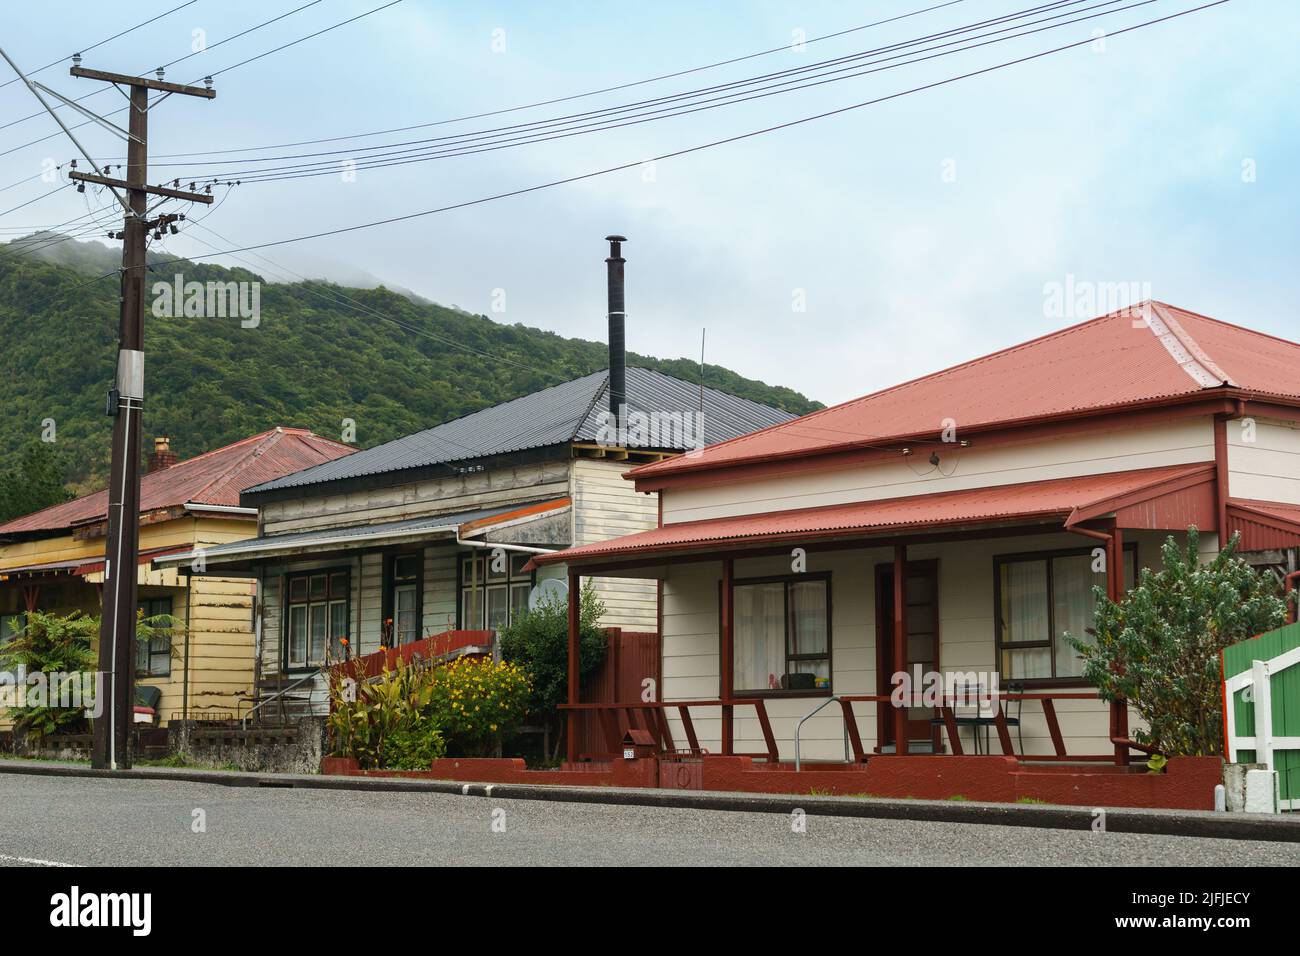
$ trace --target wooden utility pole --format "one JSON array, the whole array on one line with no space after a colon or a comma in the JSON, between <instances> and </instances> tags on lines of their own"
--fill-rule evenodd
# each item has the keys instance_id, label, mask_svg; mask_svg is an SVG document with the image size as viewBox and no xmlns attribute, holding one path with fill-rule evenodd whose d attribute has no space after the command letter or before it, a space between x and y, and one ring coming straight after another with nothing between
<instances>
[{"instance_id":1,"label":"wooden utility pole","mask_svg":"<svg viewBox=\"0 0 1300 956\"><path fill-rule=\"evenodd\" d=\"M211 203L211 195L147 185L149 91L214 98L210 82L202 88L163 82L161 68L157 80L86 69L73 65L71 75L129 87L130 115L127 131L128 159L125 180L73 172L70 179L126 189L129 208L124 220L119 341L115 380L109 395L107 412L114 417L99 657L101 716L94 721L92 765L97 768L122 769L131 767L129 741L132 727L138 587L141 426L144 391L144 333L146 246L149 229L166 228L175 217L167 216L147 220L149 195Z\"/></svg>"}]
</instances>

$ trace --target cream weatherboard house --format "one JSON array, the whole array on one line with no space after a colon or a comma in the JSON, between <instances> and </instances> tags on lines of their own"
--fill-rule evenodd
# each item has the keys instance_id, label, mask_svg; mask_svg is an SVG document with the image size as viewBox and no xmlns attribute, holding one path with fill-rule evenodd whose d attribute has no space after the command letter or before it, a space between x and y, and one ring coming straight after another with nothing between
<instances>
[{"instance_id":1,"label":"cream weatherboard house","mask_svg":"<svg viewBox=\"0 0 1300 956\"><path fill-rule=\"evenodd\" d=\"M1098 585L1117 598L1141 568L1160 566L1160 543L1195 526L1206 555L1234 532L1254 563L1293 571L1300 545L1300 345L1150 301L850 402L626 473L637 491L658 493L662 513L657 528L533 559L533 567L569 574L571 591L588 575L657 583L662 589L662 714L677 745L719 753L773 753L791 760L799 729L801 759L838 760L877 753L1006 752L1028 758L1127 761L1133 753L1130 713L1099 701L1081 676L1081 659L1064 635L1086 636ZM893 707L888 698L896 672L942 675L948 687L978 698L996 683L1005 699L1001 707Z\"/></svg>"},{"instance_id":2,"label":"cream weatherboard house","mask_svg":"<svg viewBox=\"0 0 1300 956\"><path fill-rule=\"evenodd\" d=\"M141 482L139 604L145 616L168 614L185 624L174 638L138 644L136 683L159 691L158 712L162 725L174 718L214 719L235 717L248 704L253 687L254 667L253 591L246 580L233 577L194 575L190 566L154 569L148 563L157 557L230 543L257 535L257 511L239 506L239 495L243 488L352 453L356 449L297 428L276 428L178 463L167 438L158 438ZM0 524L0 635L10 636L31 611L101 613L108 493L98 492Z\"/></svg>"},{"instance_id":3,"label":"cream weatherboard house","mask_svg":"<svg viewBox=\"0 0 1300 956\"><path fill-rule=\"evenodd\" d=\"M346 638L351 652L365 654L453 631L496 631L526 606L539 576L523 567L534 555L655 527L658 519L656 496L639 493L622 477L635 465L793 419L787 412L646 369L625 367L625 421L652 414L699 429L699 434L659 435L657 441L629 447L608 426L611 398L609 371L590 374L304 471L248 488L240 502L259 513L260 533L254 538L202 549L208 575L252 580L258 594L258 659L265 700L293 700L294 710L325 707L322 665L341 656ZM597 592L607 608L602 624L637 631L657 631L658 603L655 582L597 579ZM155 559L158 570L190 566L200 554L187 551Z\"/></svg>"}]
</instances>

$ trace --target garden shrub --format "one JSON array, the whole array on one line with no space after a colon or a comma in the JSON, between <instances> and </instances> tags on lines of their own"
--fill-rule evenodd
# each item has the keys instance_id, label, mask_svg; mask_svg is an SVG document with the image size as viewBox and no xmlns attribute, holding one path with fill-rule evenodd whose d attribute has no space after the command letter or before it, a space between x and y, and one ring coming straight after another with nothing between
<instances>
[{"instance_id":1,"label":"garden shrub","mask_svg":"<svg viewBox=\"0 0 1300 956\"><path fill-rule=\"evenodd\" d=\"M439 667L435 671L430 711L449 744L455 745L465 756L488 756L493 754L505 735L513 731L527 713L532 685L529 673L517 664L485 658L463 657Z\"/></svg>"},{"instance_id":2,"label":"garden shrub","mask_svg":"<svg viewBox=\"0 0 1300 956\"><path fill-rule=\"evenodd\" d=\"M502 659L524 666L532 677L532 691L527 709L535 722L551 724L558 742L562 721L558 706L568 701L568 621L567 600L556 597L519 615L499 633ZM594 676L604 663L607 641L599 622L607 609L597 596L591 581L587 580L582 587L579 605L579 675L580 683Z\"/></svg>"},{"instance_id":3,"label":"garden shrub","mask_svg":"<svg viewBox=\"0 0 1300 956\"><path fill-rule=\"evenodd\" d=\"M1117 603L1109 600L1103 588L1095 589L1097 606L1091 641L1065 635L1084 658L1084 678L1097 686L1102 700L1127 700L1147 724L1133 738L1166 756L1216 755L1222 752L1223 732L1221 654L1223 648L1283 624L1286 606L1275 575L1254 569L1235 554L1239 538L1235 535L1213 559L1203 563L1198 552L1198 531L1189 527L1186 547L1180 547L1171 535L1162 547L1163 570L1143 569L1135 586Z\"/></svg>"}]
</instances>

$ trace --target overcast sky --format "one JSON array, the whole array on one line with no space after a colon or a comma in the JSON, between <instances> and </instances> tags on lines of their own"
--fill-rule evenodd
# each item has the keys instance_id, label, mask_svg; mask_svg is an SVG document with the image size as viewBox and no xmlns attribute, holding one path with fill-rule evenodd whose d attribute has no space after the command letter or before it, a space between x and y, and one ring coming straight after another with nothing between
<instances>
[{"instance_id":1,"label":"overcast sky","mask_svg":"<svg viewBox=\"0 0 1300 956\"><path fill-rule=\"evenodd\" d=\"M1178 20L806 124L626 171L454 211L262 251L276 264L345 281L366 274L446 304L571 335L604 340L604 234L628 235L628 348L661 357L696 356L706 326L708 360L832 404L1090 318L1044 305L1049 283L1119 283L1188 309L1298 339L1300 206L1297 172L1300 5L1288 0L1233 0ZM150 155L269 146L436 122L625 84L819 37L931 6L943 0L856 2L461 3L408 0L218 77L215 101L172 96L152 111ZM682 117L473 155L343 174L342 152L327 176L235 187L207 222L221 237L196 229L167 241L166 249L186 255L266 242L435 208L631 162L877 98L1196 6L1205 0L1152 0L1134 9L1009 42ZM445 136L621 105L871 50L1029 7L1032 0L963 0L918 16L709 70L534 109L385 136L199 159L197 166L154 167L153 180L313 161L268 157ZM325 0L225 45L218 41L301 5L308 0L202 0L86 54L84 66L139 74L190 52L198 29L210 49L169 69L167 79L186 83L387 2ZM181 0L7 5L2 44L24 69L36 68L177 5ZM66 137L56 137L0 156L0 187L75 155ZM88 198L67 190L0 217L0 229L54 225L86 211ZM2 152L57 129L45 116L0 130ZM0 88L0 123L40 108L20 83ZM80 96L95 87L59 66L36 76L62 93ZM98 157L121 155L121 144L90 126L76 132ZM2 210L53 188L37 179L0 192ZM124 102L111 88L84 104L108 112ZM1101 0L1068 6L1086 16Z\"/></svg>"}]
</instances>

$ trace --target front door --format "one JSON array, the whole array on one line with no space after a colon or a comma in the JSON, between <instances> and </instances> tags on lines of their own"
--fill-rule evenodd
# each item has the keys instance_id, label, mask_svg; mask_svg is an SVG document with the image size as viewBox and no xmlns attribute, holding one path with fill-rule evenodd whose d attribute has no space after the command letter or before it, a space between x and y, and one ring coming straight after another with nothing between
<instances>
[{"instance_id":1,"label":"front door","mask_svg":"<svg viewBox=\"0 0 1300 956\"><path fill-rule=\"evenodd\" d=\"M899 665L894 656L894 572L892 564L878 566L876 576L878 694L887 695L893 691L892 677L896 672L905 671L915 679L917 665L923 675L939 670L939 644L938 561L908 561L904 586L907 660ZM931 723L938 713L934 708L908 707L908 753L938 753L940 738L939 727ZM894 708L889 702L877 704L878 752L895 752Z\"/></svg>"}]
</instances>

